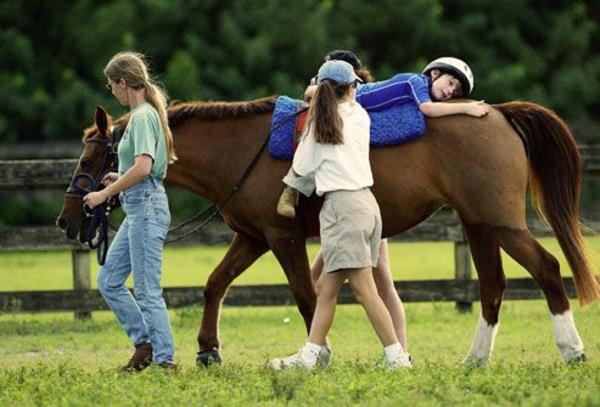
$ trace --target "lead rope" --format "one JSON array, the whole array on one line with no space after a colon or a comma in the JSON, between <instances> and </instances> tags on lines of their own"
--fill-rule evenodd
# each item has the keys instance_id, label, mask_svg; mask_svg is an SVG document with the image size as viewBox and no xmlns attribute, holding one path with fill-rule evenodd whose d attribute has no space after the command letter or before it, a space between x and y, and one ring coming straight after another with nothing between
<instances>
[{"instance_id":1,"label":"lead rope","mask_svg":"<svg viewBox=\"0 0 600 407\"><path fill-rule=\"evenodd\" d=\"M108 228L109 224L108 219L108 215L111 209L111 202L107 201L106 204L96 206L90 213L88 208L84 205L83 210L87 217L91 218L87 234L87 242L90 249L96 249L97 253L97 260L100 265L104 265L108 249ZM96 191L96 180L88 174L83 173L74 176L72 182L71 186L74 193L84 196L92 191ZM86 178L91 186L89 190L78 186L76 181L80 178ZM99 232L96 230L100 228Z\"/></svg>"}]
</instances>

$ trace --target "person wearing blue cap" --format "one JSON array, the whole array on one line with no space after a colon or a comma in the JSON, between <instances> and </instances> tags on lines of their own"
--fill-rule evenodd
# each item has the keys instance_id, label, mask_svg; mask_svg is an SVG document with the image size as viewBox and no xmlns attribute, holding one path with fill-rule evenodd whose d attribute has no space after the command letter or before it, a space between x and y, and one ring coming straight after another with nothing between
<instances>
[{"instance_id":1,"label":"person wearing blue cap","mask_svg":"<svg viewBox=\"0 0 600 407\"><path fill-rule=\"evenodd\" d=\"M318 85L314 96L310 103L307 128L299 144L292 163L293 170L298 176L314 178L317 195L325 197L319 216L324 270L316 284L317 304L307 343L295 354L285 358L270 360L270 366L277 370L296 367L312 369L324 360L320 356L326 345L326 336L333 321L338 293L343 283L347 279L358 302L363 306L384 348L386 366L393 369L412 367L409 357L400 344L396 335L391 317L377 291L371 268L376 267L381 237L381 217L378 205L370 189L373 183L369 159L369 136L370 120L368 114L355 100L356 85L360 80L349 63L338 60L331 60L322 65L317 76Z\"/></svg>"},{"instance_id":2,"label":"person wearing blue cap","mask_svg":"<svg viewBox=\"0 0 600 407\"><path fill-rule=\"evenodd\" d=\"M404 350L408 352L408 346L405 311L399 294L395 287L389 259L389 252L387 239L382 239L380 245L377 266L373 268L373 275L376 285L378 294L383 301L392 319L397 337ZM309 195L314 192L314 179L296 176L291 167L285 180L287 183L277 208L278 212L282 211L284 216L293 217L295 212L293 204L285 205L286 195L297 196L296 187ZM339 49L328 52L324 57L324 61L339 60L347 62L352 66L356 74L363 82L357 85L357 94L363 85L374 81L372 74L352 51ZM315 283L323 272L324 264L320 249L311 266L311 277ZM311 85L306 89L313 89L306 99L310 101L316 88L317 75L310 80ZM331 349L328 347L322 351L321 358L326 364L331 355ZM292 202L297 198L292 197Z\"/></svg>"}]
</instances>

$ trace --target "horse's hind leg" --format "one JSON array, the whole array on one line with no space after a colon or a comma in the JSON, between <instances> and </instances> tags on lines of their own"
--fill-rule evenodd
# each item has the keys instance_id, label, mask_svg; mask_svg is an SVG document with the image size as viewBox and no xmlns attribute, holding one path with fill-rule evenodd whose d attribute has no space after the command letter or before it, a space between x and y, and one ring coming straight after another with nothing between
<instances>
[{"instance_id":1,"label":"horse's hind leg","mask_svg":"<svg viewBox=\"0 0 600 407\"><path fill-rule=\"evenodd\" d=\"M482 309L476 334L468 354L463 363L479 366L485 365L490 359L498 329L498 316L505 287L505 278L502 266L498 239L495 235L492 227L485 225L465 225L464 226L479 279L481 303Z\"/></svg>"},{"instance_id":2,"label":"horse's hind leg","mask_svg":"<svg viewBox=\"0 0 600 407\"><path fill-rule=\"evenodd\" d=\"M530 273L543 291L551 312L556 343L565 361L569 363L586 359L582 342L575 326L568 299L559 269L559 262L537 242L528 230L518 230L507 228L496 228L498 238L503 249Z\"/></svg>"},{"instance_id":3,"label":"horse's hind leg","mask_svg":"<svg viewBox=\"0 0 600 407\"><path fill-rule=\"evenodd\" d=\"M207 366L213 363L221 363L219 352L219 341L218 328L221 304L227 290L232 281L244 271L257 259L269 249L266 243L236 232L225 256L208 278L204 291L204 308L201 326L198 336L199 350L197 357L196 364Z\"/></svg>"}]
</instances>

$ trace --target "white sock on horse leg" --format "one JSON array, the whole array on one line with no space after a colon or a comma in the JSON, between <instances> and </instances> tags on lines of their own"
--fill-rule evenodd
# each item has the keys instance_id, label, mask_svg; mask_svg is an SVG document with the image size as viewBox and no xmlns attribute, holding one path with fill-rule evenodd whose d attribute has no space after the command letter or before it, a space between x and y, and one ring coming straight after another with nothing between
<instances>
[{"instance_id":1,"label":"white sock on horse leg","mask_svg":"<svg viewBox=\"0 0 600 407\"><path fill-rule=\"evenodd\" d=\"M584 347L575 325L572 313L569 309L562 314L552 315L553 328L555 337L556 343L565 361L568 362L580 356L584 353Z\"/></svg>"},{"instance_id":2,"label":"white sock on horse leg","mask_svg":"<svg viewBox=\"0 0 600 407\"><path fill-rule=\"evenodd\" d=\"M492 352L496 335L497 335L499 323L491 325L486 321L482 314L480 314L479 322L476 334L473 341L468 357L472 359L478 359L484 361L489 360Z\"/></svg>"}]
</instances>

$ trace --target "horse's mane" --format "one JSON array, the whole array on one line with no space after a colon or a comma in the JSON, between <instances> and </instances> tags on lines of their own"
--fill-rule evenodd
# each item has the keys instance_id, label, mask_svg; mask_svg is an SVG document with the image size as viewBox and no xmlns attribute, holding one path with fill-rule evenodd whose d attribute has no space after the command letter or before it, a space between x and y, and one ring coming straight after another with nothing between
<instances>
[{"instance_id":1,"label":"horse's mane","mask_svg":"<svg viewBox=\"0 0 600 407\"><path fill-rule=\"evenodd\" d=\"M201 101L187 102L176 101L171 103L168 109L169 127L174 128L187 122L195 120L206 120L235 119L253 115L268 113L274 111L276 96L270 96L264 98L248 101L226 102L205 102ZM114 128L124 128L130 118L128 113L113 122ZM85 129L82 139L83 142L98 132L97 126L95 124Z\"/></svg>"},{"instance_id":2,"label":"horse's mane","mask_svg":"<svg viewBox=\"0 0 600 407\"><path fill-rule=\"evenodd\" d=\"M174 128L184 123L195 120L206 120L235 119L253 115L268 113L273 111L275 107L275 96L272 96L250 101L232 102L203 102L199 101L191 102L180 102L172 103L168 110L170 128Z\"/></svg>"}]
</instances>

